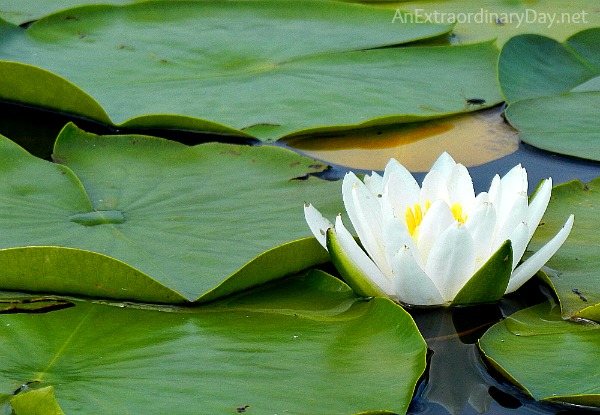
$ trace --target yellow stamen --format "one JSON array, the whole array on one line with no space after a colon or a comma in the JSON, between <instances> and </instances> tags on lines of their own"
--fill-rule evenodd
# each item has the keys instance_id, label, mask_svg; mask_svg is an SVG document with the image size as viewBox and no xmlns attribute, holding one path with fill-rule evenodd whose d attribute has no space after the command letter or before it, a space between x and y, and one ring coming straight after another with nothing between
<instances>
[{"instance_id":1,"label":"yellow stamen","mask_svg":"<svg viewBox=\"0 0 600 415\"><path fill-rule=\"evenodd\" d=\"M407 206L405 216L408 230L411 235L414 236L418 235L418 229L423 219L424 215L432 204L426 200L424 210L419 202L414 204L413 208Z\"/></svg>"},{"instance_id":2,"label":"yellow stamen","mask_svg":"<svg viewBox=\"0 0 600 415\"><path fill-rule=\"evenodd\" d=\"M462 216L462 205L457 202L452 205L451 210L454 217L460 224L464 224L466 222L468 215Z\"/></svg>"}]
</instances>

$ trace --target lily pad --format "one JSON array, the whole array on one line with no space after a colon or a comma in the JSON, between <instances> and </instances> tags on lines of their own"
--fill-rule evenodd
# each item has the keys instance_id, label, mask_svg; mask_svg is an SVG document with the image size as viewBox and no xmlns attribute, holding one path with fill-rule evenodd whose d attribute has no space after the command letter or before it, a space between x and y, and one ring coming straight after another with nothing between
<instances>
[{"instance_id":1,"label":"lily pad","mask_svg":"<svg viewBox=\"0 0 600 415\"><path fill-rule=\"evenodd\" d=\"M0 98L65 111L62 101L71 102L84 91L96 100L97 104L83 103L77 113L105 123L97 108L105 110L113 124L130 128L172 128L191 129L271 140L294 133L345 129L428 119L479 109L466 104L465 97L479 97L491 106L502 100L496 85L497 49L491 42L453 47L385 48L447 33L452 25L410 24L392 24L394 11L370 6L320 1L275 1L179 2L145 2L122 6L86 6L46 16L26 29L9 30L0 40L0 58L12 65L12 77L0 80ZM71 85L59 94L44 92L44 85L49 79L48 70ZM30 66L20 68L17 64L39 67L44 72L23 76Z\"/></svg>"},{"instance_id":2,"label":"lily pad","mask_svg":"<svg viewBox=\"0 0 600 415\"><path fill-rule=\"evenodd\" d=\"M337 279L319 271L312 271L255 292L246 293L215 304L179 310L164 308L162 312L80 302L73 308L40 315L5 315L0 331L0 390L10 394L21 384L36 381L39 388L54 387L55 400L66 414L145 414L236 413L237 408L248 409L249 413L308 414L318 408L320 414L348 414L372 410L405 413L417 382L426 365L426 345L410 316L400 307L385 298L367 302L355 297L350 288Z\"/></svg>"},{"instance_id":3,"label":"lily pad","mask_svg":"<svg viewBox=\"0 0 600 415\"><path fill-rule=\"evenodd\" d=\"M327 252L312 238L303 218L302 207L305 200L323 200L330 215L340 210L339 184L306 176L324 170L327 166L282 148L241 146L213 143L190 147L174 142L146 136L95 136L68 125L58 137L54 152L55 164L33 157L7 139L0 140L0 208L3 213L0 218L0 260L3 264L0 285L2 289L53 292L157 302L183 302L197 299L208 300L291 274L328 260Z\"/></svg>"},{"instance_id":4,"label":"lily pad","mask_svg":"<svg viewBox=\"0 0 600 415\"><path fill-rule=\"evenodd\" d=\"M479 341L479 345L490 364L523 389L537 400L553 401L592 406L600 406L600 367L597 363L600 344L600 325L576 323L562 320L558 306L551 309L551 304L548 302L517 312L488 330Z\"/></svg>"},{"instance_id":5,"label":"lily pad","mask_svg":"<svg viewBox=\"0 0 600 415\"><path fill-rule=\"evenodd\" d=\"M594 28L577 33L562 44L552 39L536 35L524 35L513 38L503 47L499 61L499 77L502 91L510 104L506 111L507 120L520 131L520 138L525 142L542 149L562 154L600 161L600 122L597 115L600 107L600 52L597 47L600 40L600 28Z\"/></svg>"},{"instance_id":6,"label":"lily pad","mask_svg":"<svg viewBox=\"0 0 600 415\"><path fill-rule=\"evenodd\" d=\"M555 291L560 301L564 318L579 317L600 321L600 286L598 282L598 271L600 267L600 259L597 248L600 244L600 235L598 231L598 209L600 205L600 177L587 184L578 181L574 181L554 187L551 200L540 225L537 229L528 248L533 251L537 250L556 233L556 229L564 223L565 219L571 213L575 215L575 220L573 228L565 243L547 264L547 280Z\"/></svg>"}]
</instances>

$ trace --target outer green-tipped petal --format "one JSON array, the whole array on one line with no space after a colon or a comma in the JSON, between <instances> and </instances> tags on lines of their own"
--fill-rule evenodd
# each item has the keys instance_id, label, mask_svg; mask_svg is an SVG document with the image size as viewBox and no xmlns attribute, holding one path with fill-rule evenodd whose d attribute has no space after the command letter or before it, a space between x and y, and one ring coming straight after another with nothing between
<instances>
[{"instance_id":1,"label":"outer green-tipped petal","mask_svg":"<svg viewBox=\"0 0 600 415\"><path fill-rule=\"evenodd\" d=\"M326 233L327 247L334 265L345 281L358 295L365 296L380 296L387 297L393 294L393 289L390 281L379 269L375 264L358 245L351 234L346 230L339 216L336 219L335 230L331 228Z\"/></svg>"},{"instance_id":2,"label":"outer green-tipped petal","mask_svg":"<svg viewBox=\"0 0 600 415\"><path fill-rule=\"evenodd\" d=\"M326 235L327 229L332 228L333 224L328 220L315 208L310 204L305 203L304 207L304 211L305 219L310 229L316 238L323 247L327 250L326 243Z\"/></svg>"},{"instance_id":3,"label":"outer green-tipped petal","mask_svg":"<svg viewBox=\"0 0 600 415\"><path fill-rule=\"evenodd\" d=\"M546 210L550 200L552 185L552 179L549 178L542 181L535 193L529 205L527 216L527 223L529 226L530 233L528 239L530 241Z\"/></svg>"},{"instance_id":4,"label":"outer green-tipped petal","mask_svg":"<svg viewBox=\"0 0 600 415\"><path fill-rule=\"evenodd\" d=\"M444 231L432 247L426 266L426 274L434 281L445 301L451 301L473 274L475 248L473 240L466 227L453 224Z\"/></svg>"},{"instance_id":5,"label":"outer green-tipped petal","mask_svg":"<svg viewBox=\"0 0 600 415\"><path fill-rule=\"evenodd\" d=\"M508 285L511 274L513 259L511 241L507 240L501 246L477 272L470 279L457 294L451 304L452 306L477 304L497 301L503 296Z\"/></svg>"},{"instance_id":6,"label":"outer green-tipped petal","mask_svg":"<svg viewBox=\"0 0 600 415\"><path fill-rule=\"evenodd\" d=\"M403 246L392 259L393 279L394 290L399 300L404 303L414 305L439 305L445 302L437 288L433 282L418 264L415 255L419 256L418 252L413 253L411 249L407 246Z\"/></svg>"},{"instance_id":7,"label":"outer green-tipped petal","mask_svg":"<svg viewBox=\"0 0 600 415\"><path fill-rule=\"evenodd\" d=\"M558 250L566 240L573 226L574 216L570 214L570 216L561 230L550 241L524 262L516 268L509 282L506 292L507 294L513 292L519 288L535 274Z\"/></svg>"}]
</instances>

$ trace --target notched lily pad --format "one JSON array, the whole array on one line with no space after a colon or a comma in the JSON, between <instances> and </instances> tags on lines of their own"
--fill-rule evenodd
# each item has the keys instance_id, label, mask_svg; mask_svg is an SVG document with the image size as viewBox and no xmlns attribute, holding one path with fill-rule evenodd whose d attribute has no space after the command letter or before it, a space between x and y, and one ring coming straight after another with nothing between
<instances>
[{"instance_id":1,"label":"notched lily pad","mask_svg":"<svg viewBox=\"0 0 600 415\"><path fill-rule=\"evenodd\" d=\"M241 146L211 143L190 147L174 142L146 136L95 136L68 124L57 139L53 157L62 165L35 158L7 139L0 140L0 208L4 213L0 218L0 261L5 264L0 272L0 289L46 292L149 302L176 303L197 300L208 301L297 272L328 260L327 254L309 234L301 212L305 200L325 200L330 213L341 210L337 196L338 184L306 176L326 169L325 165L282 148Z\"/></svg>"}]
</instances>

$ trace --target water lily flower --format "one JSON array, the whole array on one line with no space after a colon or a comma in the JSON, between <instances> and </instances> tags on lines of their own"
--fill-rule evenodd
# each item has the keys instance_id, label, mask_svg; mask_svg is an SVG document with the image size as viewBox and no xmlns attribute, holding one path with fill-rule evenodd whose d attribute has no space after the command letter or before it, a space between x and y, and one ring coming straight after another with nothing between
<instances>
[{"instance_id":1,"label":"water lily flower","mask_svg":"<svg viewBox=\"0 0 600 415\"><path fill-rule=\"evenodd\" d=\"M403 303L415 305L457 305L496 301L503 295L517 290L539 270L563 244L571 230L574 218L570 216L561 230L545 245L523 262L519 263L549 203L552 186L551 178L542 180L530 202L527 195L528 184L526 170L518 164L501 178L496 174L488 191L475 195L471 177L464 165L455 162L449 154L443 153L434 164L420 186L407 169L394 159L389 161L382 176L374 172L364 177L364 182L351 172L346 175L342 184L343 201L349 218L360 241L360 245L343 223L339 214L334 225L310 204L305 204L305 218L315 237L329 252L335 267L358 294L369 296L386 296Z\"/></svg>"}]
</instances>

